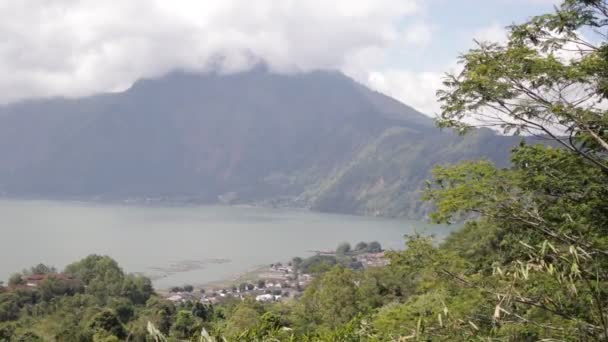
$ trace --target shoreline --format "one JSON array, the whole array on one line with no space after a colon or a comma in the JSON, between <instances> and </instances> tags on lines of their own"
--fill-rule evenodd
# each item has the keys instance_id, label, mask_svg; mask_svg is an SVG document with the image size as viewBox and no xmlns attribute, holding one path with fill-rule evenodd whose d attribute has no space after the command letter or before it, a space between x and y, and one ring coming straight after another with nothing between
<instances>
[{"instance_id":1,"label":"shoreline","mask_svg":"<svg viewBox=\"0 0 608 342\"><path fill-rule=\"evenodd\" d=\"M367 214L354 212L350 213L322 211L314 210L309 207L303 206L292 206L286 205L282 206L264 205L265 202L253 203L240 203L230 204L219 201L199 200L192 198L177 199L143 198L124 198L118 199L94 197L61 197L55 198L43 196L12 196L4 194L0 194L0 201L46 202L56 202L80 205L97 205L104 206L120 205L144 208L166 207L185 208L207 207L230 208L257 209L280 210L287 210L297 212L307 212L330 215L347 216L393 220L404 220L425 221L429 218L425 215L419 216L404 216Z\"/></svg>"}]
</instances>

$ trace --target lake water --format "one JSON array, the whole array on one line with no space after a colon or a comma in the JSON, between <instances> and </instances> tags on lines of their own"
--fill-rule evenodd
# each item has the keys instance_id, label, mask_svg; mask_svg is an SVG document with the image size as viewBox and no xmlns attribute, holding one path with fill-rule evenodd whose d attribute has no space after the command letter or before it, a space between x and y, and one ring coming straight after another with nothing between
<instances>
[{"instance_id":1,"label":"lake water","mask_svg":"<svg viewBox=\"0 0 608 342\"><path fill-rule=\"evenodd\" d=\"M416 221L325 214L294 210L209 206L175 207L115 205L67 202L2 200L0 204L0 279L7 280L10 274L41 262L61 268L92 253L110 255L128 272L140 272L152 277L156 287L165 288L173 285L202 284L228 278L257 266L290 259L295 256L309 256L312 250L332 249L341 242L378 241L387 249L401 249L404 243L403 235L417 232L445 236L449 228Z\"/></svg>"}]
</instances>

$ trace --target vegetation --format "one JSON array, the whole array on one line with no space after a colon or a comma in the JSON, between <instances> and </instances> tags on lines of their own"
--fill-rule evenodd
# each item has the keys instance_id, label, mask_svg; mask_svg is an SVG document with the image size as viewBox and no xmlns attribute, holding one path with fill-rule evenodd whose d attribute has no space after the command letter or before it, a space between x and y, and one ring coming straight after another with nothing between
<instances>
[{"instance_id":1,"label":"vegetation","mask_svg":"<svg viewBox=\"0 0 608 342\"><path fill-rule=\"evenodd\" d=\"M299 300L261 304L251 298L228 300L214 307L196 303L173 304L156 297L148 279L126 274L108 257L92 256L71 265L58 275L49 267L35 267L31 273L45 275L37 287L29 287L23 275L14 275L0 291L0 340L17 341L27 340L106 341L125 339L142 342L151 337L158 341L202 339L208 341L354 341L419 340L430 341L608 341L608 119L601 103L608 95L608 49L604 32L608 24L608 3L603 0L566 0L557 11L512 27L508 44L483 43L462 57L463 72L446 77L445 89L438 94L444 106L439 125L466 131L473 125L496 125L507 132L541 134L554 143L533 146L523 143L512 151L510 167L502 169L485 160L437 167L424 197L434 204L433 221L446 223L465 219L464 227L437 246L429 236L407 236L406 250L386 252L390 265L354 271L343 264L355 253L381 249L375 243L342 244L335 255L318 255L308 259L294 258L292 265L316 275Z\"/></svg>"},{"instance_id":2,"label":"vegetation","mask_svg":"<svg viewBox=\"0 0 608 342\"><path fill-rule=\"evenodd\" d=\"M325 272L334 266L339 265L346 268L355 269L359 269L363 268L362 262L357 261L356 256L365 253L378 253L382 251L381 243L374 241L369 243L363 242L359 242L353 249L349 243L343 243L336 247L335 253L321 253L305 259L298 257L293 258L291 263L298 272L309 274L320 274Z\"/></svg>"},{"instance_id":3,"label":"vegetation","mask_svg":"<svg viewBox=\"0 0 608 342\"><path fill-rule=\"evenodd\" d=\"M156 306L167 305L163 302L150 300L155 294L149 278L125 274L113 259L104 256L92 255L80 261L67 266L63 273L57 273L54 268L43 265L36 266L22 274L14 274L6 288L0 292L0 341L8 341L57 340L74 341L109 340L111 336L122 340L128 335L134 337L139 334L141 341L146 337L145 330L135 328L138 318L145 315L151 320L162 326Z\"/></svg>"}]
</instances>

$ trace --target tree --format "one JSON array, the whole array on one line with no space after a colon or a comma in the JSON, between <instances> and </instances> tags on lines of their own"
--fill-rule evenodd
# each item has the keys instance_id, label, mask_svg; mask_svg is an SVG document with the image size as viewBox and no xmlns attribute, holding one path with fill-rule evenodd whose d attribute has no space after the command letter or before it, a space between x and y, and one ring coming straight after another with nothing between
<instances>
[{"instance_id":1,"label":"tree","mask_svg":"<svg viewBox=\"0 0 608 342\"><path fill-rule=\"evenodd\" d=\"M54 273L58 273L56 268L52 266L48 266L42 263L39 264L31 268L30 271L31 274L41 275L45 275Z\"/></svg>"},{"instance_id":2,"label":"tree","mask_svg":"<svg viewBox=\"0 0 608 342\"><path fill-rule=\"evenodd\" d=\"M292 262L292 263L294 267L298 265L302 262L302 258L300 257L294 257L291 262Z\"/></svg>"},{"instance_id":3,"label":"tree","mask_svg":"<svg viewBox=\"0 0 608 342\"><path fill-rule=\"evenodd\" d=\"M351 252L351 247L349 243L342 243L337 247L336 252L337 255L346 255Z\"/></svg>"},{"instance_id":4,"label":"tree","mask_svg":"<svg viewBox=\"0 0 608 342\"><path fill-rule=\"evenodd\" d=\"M368 243L367 251L370 253L377 253L382 252L382 247L380 243L376 241L375 241Z\"/></svg>"},{"instance_id":5,"label":"tree","mask_svg":"<svg viewBox=\"0 0 608 342\"><path fill-rule=\"evenodd\" d=\"M93 330L97 332L107 333L114 336L118 338L126 338L126 332L123 326L115 312L108 309L106 309L93 316L88 326Z\"/></svg>"},{"instance_id":6,"label":"tree","mask_svg":"<svg viewBox=\"0 0 608 342\"><path fill-rule=\"evenodd\" d=\"M135 317L136 307L129 299L121 297L114 297L110 299L107 306L114 311L120 322L126 325Z\"/></svg>"},{"instance_id":7,"label":"tree","mask_svg":"<svg viewBox=\"0 0 608 342\"><path fill-rule=\"evenodd\" d=\"M40 292L43 301L50 301L54 298L67 295L72 296L78 293L84 293L84 287L82 282L78 280L74 279L67 279L60 277L49 275L39 284L38 289Z\"/></svg>"},{"instance_id":8,"label":"tree","mask_svg":"<svg viewBox=\"0 0 608 342\"><path fill-rule=\"evenodd\" d=\"M313 325L323 325L332 328L334 328L351 320L358 313L358 300L357 289L355 283L355 274L353 271L340 266L336 266L322 276L314 280L310 286L306 289L301 300L300 315L302 320Z\"/></svg>"},{"instance_id":9,"label":"tree","mask_svg":"<svg viewBox=\"0 0 608 342\"><path fill-rule=\"evenodd\" d=\"M184 285L184 287L183 288L185 292L192 292L194 289L192 285Z\"/></svg>"},{"instance_id":10,"label":"tree","mask_svg":"<svg viewBox=\"0 0 608 342\"><path fill-rule=\"evenodd\" d=\"M463 65L463 72L446 76L443 89L437 93L443 105L439 123L443 127L452 127L464 132L472 126L497 127L508 133L523 133L548 137L569 151L582 157L594 167L608 173L608 117L602 103L608 96L608 48L605 35L602 31L608 19L608 3L604 0L565 0L556 12L536 17L525 23L511 26L509 40L506 44L484 42L478 43L478 47L463 55L460 60Z\"/></svg>"},{"instance_id":11,"label":"tree","mask_svg":"<svg viewBox=\"0 0 608 342\"><path fill-rule=\"evenodd\" d=\"M152 297L146 304L146 309L152 313L152 321L157 328L164 334L168 334L172 325L174 321L177 310L174 304L168 301L159 299L158 297Z\"/></svg>"},{"instance_id":12,"label":"tree","mask_svg":"<svg viewBox=\"0 0 608 342\"><path fill-rule=\"evenodd\" d=\"M0 323L0 341L11 341L14 335L16 328L14 324L15 323Z\"/></svg>"},{"instance_id":13,"label":"tree","mask_svg":"<svg viewBox=\"0 0 608 342\"><path fill-rule=\"evenodd\" d=\"M19 285L23 285L25 283L22 275L18 273L15 273L11 275L8 281L9 288L10 287L14 287Z\"/></svg>"},{"instance_id":14,"label":"tree","mask_svg":"<svg viewBox=\"0 0 608 342\"><path fill-rule=\"evenodd\" d=\"M93 295L103 301L112 296L117 296L121 293L125 276L122 270L119 266L116 261L107 256L91 255L79 261L68 265L65 269L65 273L81 280L86 285L86 293Z\"/></svg>"},{"instance_id":15,"label":"tree","mask_svg":"<svg viewBox=\"0 0 608 342\"><path fill-rule=\"evenodd\" d=\"M206 305L199 302L195 302L192 308L192 313L194 316L199 318L203 320L203 321L207 321L211 319L213 315L214 309L213 311L213 306L209 305Z\"/></svg>"},{"instance_id":16,"label":"tree","mask_svg":"<svg viewBox=\"0 0 608 342\"><path fill-rule=\"evenodd\" d=\"M449 270L436 260L435 272L453 281L453 288L466 287L495 300L493 307L469 315L467 319L477 327L476 334L504 336L514 339L558 339L605 340L608 335L608 241L605 228L608 222L608 143L608 117L601 103L608 95L608 46L602 29L608 25L608 3L604 0L567 0L553 13L537 17L521 25L512 26L508 44L482 43L462 57L463 72L447 76L444 89L438 93L442 102L441 127L452 127L464 132L472 126L491 126L500 128L506 133L541 135L560 147L519 145L512 153L512 167L500 170L488 162L467 162L454 166L437 168L426 195L437 206L432 218L439 223L474 217L465 224L465 228L443 248L464 251L470 266Z\"/></svg>"},{"instance_id":17,"label":"tree","mask_svg":"<svg viewBox=\"0 0 608 342\"><path fill-rule=\"evenodd\" d=\"M146 277L138 275L127 275L124 279L120 293L120 297L121 296L128 298L132 303L138 305L144 305L147 301L154 293L153 287L150 279Z\"/></svg>"},{"instance_id":18,"label":"tree","mask_svg":"<svg viewBox=\"0 0 608 342\"><path fill-rule=\"evenodd\" d=\"M172 328L173 336L182 339L188 339L192 337L196 332L200 330L200 327L196 319L193 314L189 311L182 311L178 311L175 323Z\"/></svg>"},{"instance_id":19,"label":"tree","mask_svg":"<svg viewBox=\"0 0 608 342\"><path fill-rule=\"evenodd\" d=\"M27 331L17 336L14 340L17 342L43 342L44 340L33 332L31 331Z\"/></svg>"},{"instance_id":20,"label":"tree","mask_svg":"<svg viewBox=\"0 0 608 342\"><path fill-rule=\"evenodd\" d=\"M304 260L300 265L299 270L304 273L317 274L321 274L331 269L338 262L336 256L324 255L315 255Z\"/></svg>"},{"instance_id":21,"label":"tree","mask_svg":"<svg viewBox=\"0 0 608 342\"><path fill-rule=\"evenodd\" d=\"M17 319L19 315L19 311L23 305L22 301L18 294L14 292L3 294L0 295L0 322L5 322Z\"/></svg>"},{"instance_id":22,"label":"tree","mask_svg":"<svg viewBox=\"0 0 608 342\"><path fill-rule=\"evenodd\" d=\"M227 336L235 337L246 331L255 327L260 323L260 313L252 307L246 302L242 302L244 303L239 304L233 313L230 317L227 322L226 327Z\"/></svg>"},{"instance_id":23,"label":"tree","mask_svg":"<svg viewBox=\"0 0 608 342\"><path fill-rule=\"evenodd\" d=\"M368 247L368 244L366 242L360 241L362 242L357 243L354 249L354 251L360 252L362 251L366 251Z\"/></svg>"}]
</instances>

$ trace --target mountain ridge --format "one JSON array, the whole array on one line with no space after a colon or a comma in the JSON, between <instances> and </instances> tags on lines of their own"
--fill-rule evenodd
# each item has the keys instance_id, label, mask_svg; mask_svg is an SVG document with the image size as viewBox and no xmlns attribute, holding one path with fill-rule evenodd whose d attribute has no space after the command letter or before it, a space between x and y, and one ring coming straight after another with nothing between
<instances>
[{"instance_id":1,"label":"mountain ridge","mask_svg":"<svg viewBox=\"0 0 608 342\"><path fill-rule=\"evenodd\" d=\"M233 74L173 72L158 78L139 80L124 92L95 95L83 98L35 100L0 107L0 191L7 196L55 198L99 198L103 199L160 198L201 203L249 204L300 207L321 211L368 215L416 216L426 212L419 200L420 187L433 164L484 157L505 165L509 148L517 140L484 131L465 137L436 129L432 119L389 97L371 90L338 72L319 71L286 75L257 68L250 71Z\"/></svg>"}]
</instances>

